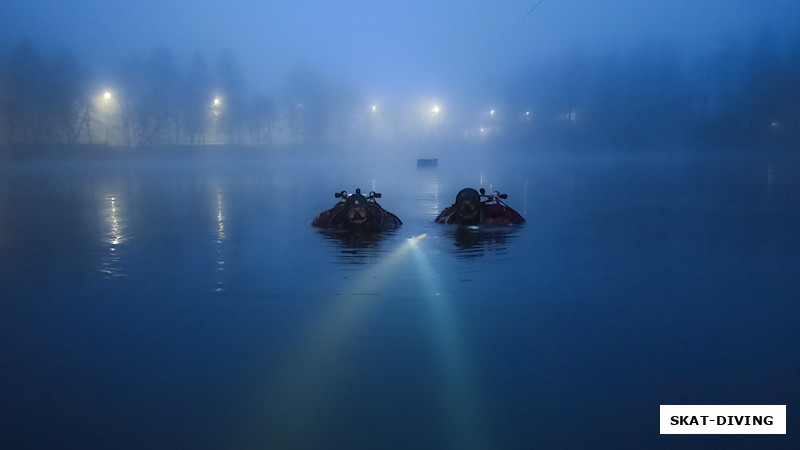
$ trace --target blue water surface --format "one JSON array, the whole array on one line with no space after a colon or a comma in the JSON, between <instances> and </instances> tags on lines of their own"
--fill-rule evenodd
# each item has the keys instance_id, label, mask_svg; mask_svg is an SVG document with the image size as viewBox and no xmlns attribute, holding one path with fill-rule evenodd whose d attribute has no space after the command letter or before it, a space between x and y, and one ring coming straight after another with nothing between
<instances>
[{"instance_id":1,"label":"blue water surface","mask_svg":"<svg viewBox=\"0 0 800 450\"><path fill-rule=\"evenodd\" d=\"M677 151L652 153L507 149L503 152L455 154L314 154L312 150L264 153L208 151L102 157L63 157L0 162L0 448L792 448L799 423L792 406L800 403L800 157L790 154ZM788 436L660 436L658 422L660 404L788 404ZM309 226L312 218L335 203L334 192L358 189L382 192L381 204L404 221L402 228L368 240L331 237ZM433 219L464 186L501 191L528 222L518 227L466 230L435 224ZM416 157L440 156L438 168L416 168Z\"/></svg>"}]
</instances>

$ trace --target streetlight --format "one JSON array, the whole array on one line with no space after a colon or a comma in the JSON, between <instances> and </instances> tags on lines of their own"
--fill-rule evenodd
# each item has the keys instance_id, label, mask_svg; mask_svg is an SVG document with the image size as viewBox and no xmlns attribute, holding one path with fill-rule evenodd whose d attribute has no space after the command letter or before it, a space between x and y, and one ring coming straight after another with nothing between
<instances>
[{"instance_id":1,"label":"streetlight","mask_svg":"<svg viewBox=\"0 0 800 450\"><path fill-rule=\"evenodd\" d=\"M213 118L217 118L220 114L221 112L222 102L221 98L219 96L215 96L212 101L212 104L210 105Z\"/></svg>"},{"instance_id":2,"label":"streetlight","mask_svg":"<svg viewBox=\"0 0 800 450\"><path fill-rule=\"evenodd\" d=\"M105 90L102 96L103 100L102 110L103 108L103 122L105 131L104 140L104 144L109 144L109 136L110 132L109 119L110 102L112 101L112 94L109 90Z\"/></svg>"}]
</instances>

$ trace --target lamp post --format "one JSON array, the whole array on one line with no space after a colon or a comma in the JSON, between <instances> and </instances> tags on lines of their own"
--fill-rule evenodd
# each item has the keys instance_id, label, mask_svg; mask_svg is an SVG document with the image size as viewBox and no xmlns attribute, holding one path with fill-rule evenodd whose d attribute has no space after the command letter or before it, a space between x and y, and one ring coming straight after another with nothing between
<instances>
[{"instance_id":1,"label":"lamp post","mask_svg":"<svg viewBox=\"0 0 800 450\"><path fill-rule=\"evenodd\" d=\"M427 133L429 137L437 138L441 138L443 119L443 110L437 102L431 109L429 115L429 124L427 124Z\"/></svg>"},{"instance_id":2,"label":"lamp post","mask_svg":"<svg viewBox=\"0 0 800 450\"><path fill-rule=\"evenodd\" d=\"M109 121L109 115L110 103L112 99L112 95L110 91L105 91L103 94L103 104L102 106L103 110L104 136L104 143L109 145L109 136L110 132Z\"/></svg>"},{"instance_id":3,"label":"lamp post","mask_svg":"<svg viewBox=\"0 0 800 450\"><path fill-rule=\"evenodd\" d=\"M209 106L210 108L210 113L211 127L209 140L211 144L217 144L222 142L220 135L222 127L220 123L221 119L223 104L222 96L216 95Z\"/></svg>"}]
</instances>

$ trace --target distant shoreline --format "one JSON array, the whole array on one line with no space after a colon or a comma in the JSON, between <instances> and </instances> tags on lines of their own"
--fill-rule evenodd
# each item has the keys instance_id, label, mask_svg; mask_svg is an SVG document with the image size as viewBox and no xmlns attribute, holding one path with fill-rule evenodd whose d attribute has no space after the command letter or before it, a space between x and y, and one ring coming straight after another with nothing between
<instances>
[{"instance_id":1,"label":"distant shoreline","mask_svg":"<svg viewBox=\"0 0 800 450\"><path fill-rule=\"evenodd\" d=\"M652 154L696 152L701 153L792 153L800 151L797 146L784 143L750 142L706 142L680 141L626 142L618 143L595 140L568 139L510 140L472 141L453 140L431 141L357 142L337 144L314 144L310 143L263 146L232 144L206 144L202 145L180 144L153 146L132 146L101 144L11 144L0 145L0 162L55 160L63 158L116 161L142 157L210 158L222 156L259 157L271 156L338 156L356 158L363 156L367 159L381 155L414 158L434 158L455 154L484 155L488 157L501 157L510 155L539 154L568 154L572 155L616 153L648 155Z\"/></svg>"}]
</instances>

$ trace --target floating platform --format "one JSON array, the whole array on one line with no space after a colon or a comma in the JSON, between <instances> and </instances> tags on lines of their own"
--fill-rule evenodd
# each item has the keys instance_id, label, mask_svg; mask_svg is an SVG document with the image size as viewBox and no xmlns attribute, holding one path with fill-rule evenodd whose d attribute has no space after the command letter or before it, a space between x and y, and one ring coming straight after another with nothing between
<instances>
[{"instance_id":1,"label":"floating platform","mask_svg":"<svg viewBox=\"0 0 800 450\"><path fill-rule=\"evenodd\" d=\"M438 158L420 158L422 159L417 159L417 166L418 168L422 168L437 167L438 165Z\"/></svg>"}]
</instances>

